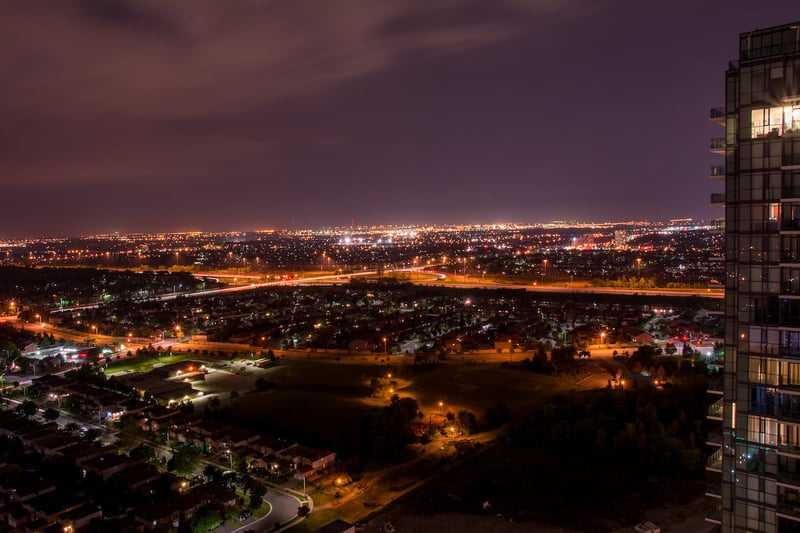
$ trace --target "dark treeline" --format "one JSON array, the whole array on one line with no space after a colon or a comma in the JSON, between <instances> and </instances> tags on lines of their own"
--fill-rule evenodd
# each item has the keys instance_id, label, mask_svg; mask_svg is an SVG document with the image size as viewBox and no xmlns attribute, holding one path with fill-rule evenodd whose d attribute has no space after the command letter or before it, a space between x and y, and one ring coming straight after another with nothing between
<instances>
[{"instance_id":1,"label":"dark treeline","mask_svg":"<svg viewBox=\"0 0 800 533\"><path fill-rule=\"evenodd\" d=\"M573 393L558 397L539 410L529 413L511 425L504 436L506 443L514 446L535 447L564 458L576 457L593 458L650 473L695 477L702 474L703 457L702 444L705 440L704 422L706 402L705 389L702 385L685 384L661 390L649 387L625 390L605 390L592 393Z\"/></svg>"}]
</instances>

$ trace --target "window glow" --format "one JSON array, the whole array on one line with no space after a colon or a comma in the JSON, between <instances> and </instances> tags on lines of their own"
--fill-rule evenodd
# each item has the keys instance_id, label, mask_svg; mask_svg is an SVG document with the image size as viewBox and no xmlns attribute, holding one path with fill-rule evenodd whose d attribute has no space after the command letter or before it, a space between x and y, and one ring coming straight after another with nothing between
<instances>
[{"instance_id":1,"label":"window glow","mask_svg":"<svg viewBox=\"0 0 800 533\"><path fill-rule=\"evenodd\" d=\"M785 133L800 132L800 104L795 104L779 107L755 109L751 111L751 138L765 137L770 136L781 136Z\"/></svg>"}]
</instances>

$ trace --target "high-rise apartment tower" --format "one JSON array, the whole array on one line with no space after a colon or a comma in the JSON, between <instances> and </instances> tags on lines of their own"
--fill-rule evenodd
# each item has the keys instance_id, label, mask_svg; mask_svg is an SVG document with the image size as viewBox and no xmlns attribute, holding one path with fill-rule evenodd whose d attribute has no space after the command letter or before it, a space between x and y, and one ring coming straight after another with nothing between
<instances>
[{"instance_id":1,"label":"high-rise apartment tower","mask_svg":"<svg viewBox=\"0 0 800 533\"><path fill-rule=\"evenodd\" d=\"M740 34L738 61L732 61L726 73L725 107L711 110L711 120L725 127L725 136L711 141L711 150L725 157L724 165L711 167L711 177L725 180L725 193L712 195L712 203L725 205L726 266L724 363L719 360L720 379L709 388L717 399L709 409L711 453L707 466L712 478L708 491L718 505L707 520L719 523L723 532L775 532L800 531L800 22Z\"/></svg>"}]
</instances>

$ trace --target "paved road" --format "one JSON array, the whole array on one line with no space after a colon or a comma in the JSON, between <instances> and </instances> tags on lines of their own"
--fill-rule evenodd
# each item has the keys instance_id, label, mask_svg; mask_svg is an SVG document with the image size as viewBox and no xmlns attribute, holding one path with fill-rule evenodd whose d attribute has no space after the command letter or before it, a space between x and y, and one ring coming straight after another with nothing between
<instances>
[{"instance_id":1,"label":"paved road","mask_svg":"<svg viewBox=\"0 0 800 533\"><path fill-rule=\"evenodd\" d=\"M374 270L341 274L336 274L267 282L245 284L231 287L179 293L179 292L164 294L140 300L136 302L175 300L179 297L186 298L191 298L246 291L261 288L275 286L284 286L304 284L311 282L334 282L347 280L351 278L376 275L378 271ZM50 313L72 312L81 310L99 308L100 302L53 310ZM386 270L386 274L396 272L418 272L430 266L429 265L415 267Z\"/></svg>"},{"instance_id":2,"label":"paved road","mask_svg":"<svg viewBox=\"0 0 800 533\"><path fill-rule=\"evenodd\" d=\"M572 287L523 284L492 283L484 282L479 280L463 282L433 281L426 281L418 280L411 283L431 285L453 288L507 289L519 289L534 292L557 293L634 295L647 296L670 296L689 297L693 296L718 299L724 298L724 291L715 289L623 289L607 287Z\"/></svg>"}]
</instances>

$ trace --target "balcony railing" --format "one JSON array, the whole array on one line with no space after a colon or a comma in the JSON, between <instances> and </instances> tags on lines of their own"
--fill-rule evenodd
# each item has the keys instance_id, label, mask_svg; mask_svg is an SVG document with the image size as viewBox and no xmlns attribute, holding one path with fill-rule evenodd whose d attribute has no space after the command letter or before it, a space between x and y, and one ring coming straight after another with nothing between
<instances>
[{"instance_id":1,"label":"balcony railing","mask_svg":"<svg viewBox=\"0 0 800 533\"><path fill-rule=\"evenodd\" d=\"M778 507L777 512L781 515L795 521L800 521L800 502L785 499L781 499L778 503Z\"/></svg>"},{"instance_id":2,"label":"balcony railing","mask_svg":"<svg viewBox=\"0 0 800 533\"><path fill-rule=\"evenodd\" d=\"M721 525L722 518L722 514L721 509L712 509L708 511L705 517L705 521L708 522L719 525Z\"/></svg>"},{"instance_id":3,"label":"balcony railing","mask_svg":"<svg viewBox=\"0 0 800 533\"><path fill-rule=\"evenodd\" d=\"M783 444L779 444L777 448L779 454L784 454L796 456L800 456L800 444L795 443L791 442L788 442Z\"/></svg>"},{"instance_id":4,"label":"balcony railing","mask_svg":"<svg viewBox=\"0 0 800 533\"><path fill-rule=\"evenodd\" d=\"M726 167L718 165L719 166L710 166L710 175L712 179L720 178L724 179L726 174Z\"/></svg>"},{"instance_id":5,"label":"balcony railing","mask_svg":"<svg viewBox=\"0 0 800 533\"><path fill-rule=\"evenodd\" d=\"M716 498L721 498L721 487L719 483L708 483L705 494L708 496Z\"/></svg>"},{"instance_id":6,"label":"balcony railing","mask_svg":"<svg viewBox=\"0 0 800 533\"><path fill-rule=\"evenodd\" d=\"M708 432L706 440L706 445L717 446L722 446L722 435L721 431L712 431L714 430Z\"/></svg>"},{"instance_id":7,"label":"balcony railing","mask_svg":"<svg viewBox=\"0 0 800 533\"><path fill-rule=\"evenodd\" d=\"M793 393L797 393L800 392L800 384L795 380L789 380L786 376L782 376L779 383L779 387L781 390Z\"/></svg>"},{"instance_id":8,"label":"balcony railing","mask_svg":"<svg viewBox=\"0 0 800 533\"><path fill-rule=\"evenodd\" d=\"M784 153L782 160L782 166L786 167L787 166L800 166L800 154L790 153L788 154Z\"/></svg>"},{"instance_id":9,"label":"balcony railing","mask_svg":"<svg viewBox=\"0 0 800 533\"><path fill-rule=\"evenodd\" d=\"M800 411L788 410L780 408L776 410L776 415L778 419L784 421L796 424L800 424Z\"/></svg>"},{"instance_id":10,"label":"balcony railing","mask_svg":"<svg viewBox=\"0 0 800 533\"><path fill-rule=\"evenodd\" d=\"M800 348L796 347L788 346L779 346L779 353L781 357L800 358Z\"/></svg>"},{"instance_id":11,"label":"balcony railing","mask_svg":"<svg viewBox=\"0 0 800 533\"><path fill-rule=\"evenodd\" d=\"M708 387L707 391L712 394L723 394L723 376L720 374L715 376L710 377L708 381Z\"/></svg>"},{"instance_id":12,"label":"balcony railing","mask_svg":"<svg viewBox=\"0 0 800 533\"><path fill-rule=\"evenodd\" d=\"M711 193L710 198L710 203L713 205L724 205L725 203L725 194L723 193Z\"/></svg>"},{"instance_id":13,"label":"balcony railing","mask_svg":"<svg viewBox=\"0 0 800 533\"><path fill-rule=\"evenodd\" d=\"M777 479L780 483L794 487L800 489L800 473L783 470L779 469Z\"/></svg>"},{"instance_id":14,"label":"balcony railing","mask_svg":"<svg viewBox=\"0 0 800 533\"><path fill-rule=\"evenodd\" d=\"M715 452L708 457L706 465L706 469L713 471L721 472L722 466L722 449L720 448Z\"/></svg>"},{"instance_id":15,"label":"balcony railing","mask_svg":"<svg viewBox=\"0 0 800 533\"><path fill-rule=\"evenodd\" d=\"M780 288L780 294L787 295L800 295L800 282L793 282L787 281L781 283Z\"/></svg>"},{"instance_id":16,"label":"balcony railing","mask_svg":"<svg viewBox=\"0 0 800 533\"><path fill-rule=\"evenodd\" d=\"M790 199L800 198L800 187L796 186L787 186L782 188L781 193L781 199L785 200Z\"/></svg>"},{"instance_id":17,"label":"balcony railing","mask_svg":"<svg viewBox=\"0 0 800 533\"><path fill-rule=\"evenodd\" d=\"M800 264L800 251L784 250L781 254L781 263L796 263Z\"/></svg>"},{"instance_id":18,"label":"balcony railing","mask_svg":"<svg viewBox=\"0 0 800 533\"><path fill-rule=\"evenodd\" d=\"M723 154L725 153L726 145L725 138L714 138L710 140L710 150L715 153L719 153Z\"/></svg>"},{"instance_id":19,"label":"balcony railing","mask_svg":"<svg viewBox=\"0 0 800 533\"><path fill-rule=\"evenodd\" d=\"M723 412L723 402L722 397L709 406L707 412L707 418L713 419L722 420Z\"/></svg>"},{"instance_id":20,"label":"balcony railing","mask_svg":"<svg viewBox=\"0 0 800 533\"><path fill-rule=\"evenodd\" d=\"M800 231L800 220L794 219L782 219L780 226L781 231Z\"/></svg>"},{"instance_id":21,"label":"balcony railing","mask_svg":"<svg viewBox=\"0 0 800 533\"><path fill-rule=\"evenodd\" d=\"M721 107L717 107L715 108L711 108L710 113L710 120L715 123L722 125L725 125L726 114L725 113L725 108Z\"/></svg>"}]
</instances>

